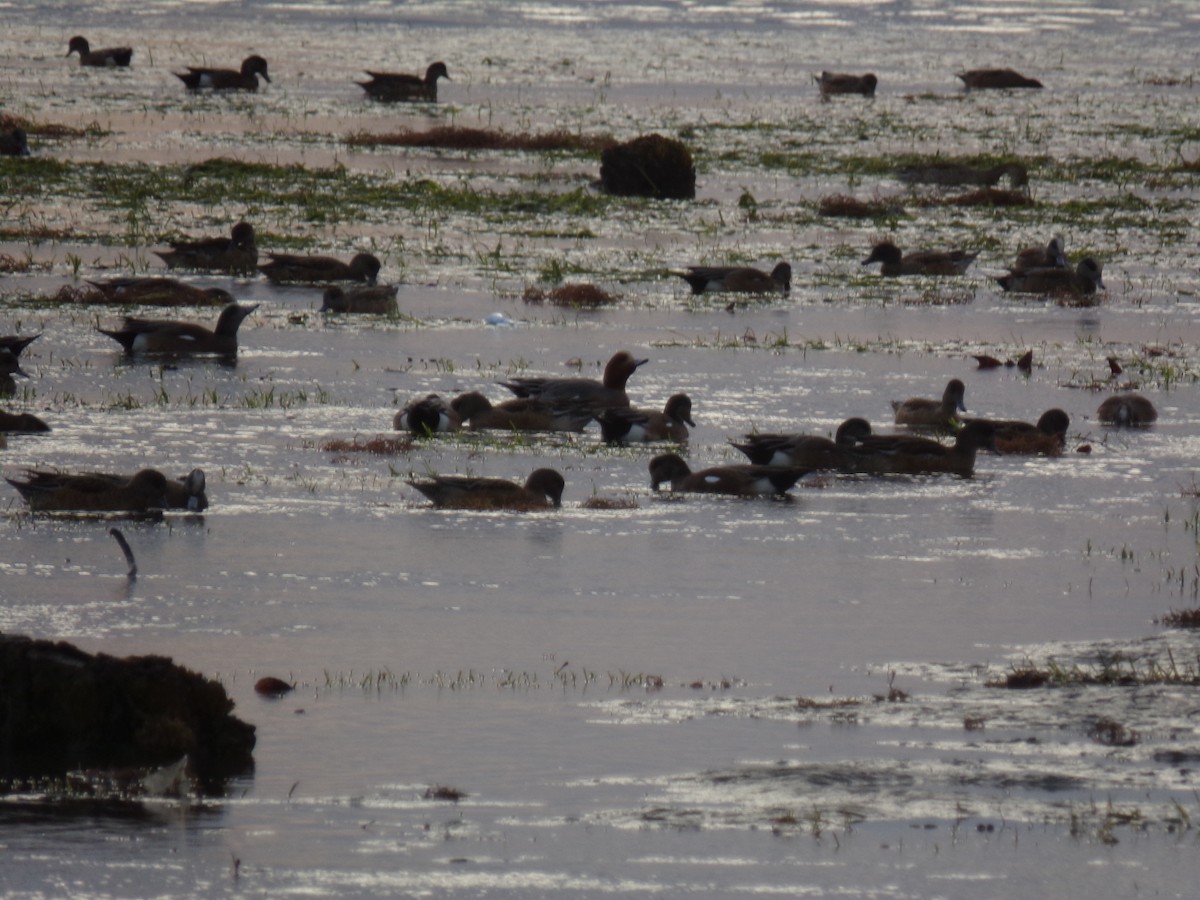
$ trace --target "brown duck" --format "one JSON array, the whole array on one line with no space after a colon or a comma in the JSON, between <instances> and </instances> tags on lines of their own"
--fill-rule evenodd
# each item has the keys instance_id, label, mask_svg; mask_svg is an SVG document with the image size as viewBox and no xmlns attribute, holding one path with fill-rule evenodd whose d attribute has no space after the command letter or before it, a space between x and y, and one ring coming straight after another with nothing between
<instances>
[{"instance_id":1,"label":"brown duck","mask_svg":"<svg viewBox=\"0 0 1200 900\"><path fill-rule=\"evenodd\" d=\"M1022 271L1013 271L996 279L1004 291L1065 296L1090 296L1095 294L1097 289L1106 290L1102 277L1102 266L1092 257L1086 257L1077 264L1075 269L1052 267L1035 268Z\"/></svg>"},{"instance_id":2,"label":"brown duck","mask_svg":"<svg viewBox=\"0 0 1200 900\"><path fill-rule=\"evenodd\" d=\"M978 254L960 250L944 251L920 251L904 254L890 240L876 244L867 258L862 261L863 266L877 262L881 263L881 274L888 277L913 275L952 276L963 275Z\"/></svg>"},{"instance_id":3,"label":"brown duck","mask_svg":"<svg viewBox=\"0 0 1200 900\"><path fill-rule=\"evenodd\" d=\"M394 316L398 314L398 306L396 300L398 289L396 285L370 285L354 287L347 291L336 285L331 285L324 290L320 312L343 314L369 314Z\"/></svg>"},{"instance_id":4,"label":"brown duck","mask_svg":"<svg viewBox=\"0 0 1200 900\"><path fill-rule=\"evenodd\" d=\"M446 65L441 61L430 64L423 77L414 74L367 71L371 79L364 82L355 82L373 99L386 102L436 102L438 92L437 83L439 78L450 79Z\"/></svg>"},{"instance_id":5,"label":"brown duck","mask_svg":"<svg viewBox=\"0 0 1200 900\"><path fill-rule=\"evenodd\" d=\"M994 427L988 422L976 421L967 425L957 433L954 444L947 445L931 439L901 434L889 435L874 435L862 438L854 448L848 449L842 471L863 474L954 474L966 477L972 476L978 449L995 449Z\"/></svg>"},{"instance_id":6,"label":"brown duck","mask_svg":"<svg viewBox=\"0 0 1200 900\"><path fill-rule=\"evenodd\" d=\"M1053 408L1044 412L1036 424L1018 420L965 419L963 423L984 422L993 427L995 450L999 454L1028 455L1040 454L1053 456L1061 454L1065 446L1066 435L1070 422L1068 414L1061 409Z\"/></svg>"},{"instance_id":7,"label":"brown duck","mask_svg":"<svg viewBox=\"0 0 1200 900\"><path fill-rule=\"evenodd\" d=\"M965 387L960 379L952 379L948 383L940 400L916 397L901 401L893 401L894 419L897 424L901 424L942 428L951 427L955 421L957 412L966 410L964 403Z\"/></svg>"},{"instance_id":8,"label":"brown duck","mask_svg":"<svg viewBox=\"0 0 1200 900\"><path fill-rule=\"evenodd\" d=\"M662 411L617 407L604 410L597 416L600 426L602 439L609 444L666 441L685 443L689 437L688 426L696 427L691 417L692 402L686 393L678 393L669 398Z\"/></svg>"},{"instance_id":9,"label":"brown duck","mask_svg":"<svg viewBox=\"0 0 1200 900\"><path fill-rule=\"evenodd\" d=\"M1027 77L1010 68L988 68L969 70L957 73L956 77L963 80L965 90L1000 89L1043 89L1043 84L1036 79Z\"/></svg>"},{"instance_id":10,"label":"brown duck","mask_svg":"<svg viewBox=\"0 0 1200 900\"><path fill-rule=\"evenodd\" d=\"M674 273L685 279L691 287L693 296L708 292L760 293L777 292L787 294L790 290L792 270L788 263L780 262L768 273L753 267L692 266Z\"/></svg>"},{"instance_id":11,"label":"brown duck","mask_svg":"<svg viewBox=\"0 0 1200 900\"><path fill-rule=\"evenodd\" d=\"M171 251L154 251L169 268L181 268L207 271L230 272L240 274L253 274L256 270L258 259L255 231L251 223L239 222L233 226L229 238L215 237L189 241L170 242Z\"/></svg>"},{"instance_id":12,"label":"brown duck","mask_svg":"<svg viewBox=\"0 0 1200 900\"><path fill-rule=\"evenodd\" d=\"M458 396L451 402L451 407L472 430L539 431L581 432L594 416L591 411L573 406L557 407L545 401L532 398L516 398L493 405L481 392L469 392Z\"/></svg>"},{"instance_id":13,"label":"brown duck","mask_svg":"<svg viewBox=\"0 0 1200 900\"><path fill-rule=\"evenodd\" d=\"M237 351L237 332L242 321L257 308L257 304L243 305L232 303L220 312L215 328L211 330L193 323L164 320L151 320L126 317L120 330L97 330L119 342L127 354L204 354L235 355Z\"/></svg>"},{"instance_id":14,"label":"brown duck","mask_svg":"<svg viewBox=\"0 0 1200 900\"><path fill-rule=\"evenodd\" d=\"M114 47L92 50L87 39L81 36L75 36L70 39L67 57L78 52L81 66L96 67L126 67L130 66L133 50L129 47Z\"/></svg>"},{"instance_id":15,"label":"brown duck","mask_svg":"<svg viewBox=\"0 0 1200 900\"><path fill-rule=\"evenodd\" d=\"M185 85L190 90L210 89L217 91L234 90L252 92L257 92L259 85L258 76L270 83L267 61L261 56L253 55L244 59L239 70L195 67L188 66L185 73L174 73Z\"/></svg>"},{"instance_id":16,"label":"brown duck","mask_svg":"<svg viewBox=\"0 0 1200 900\"><path fill-rule=\"evenodd\" d=\"M1005 163L990 167L980 167L963 163L947 162L934 162L926 164L912 166L897 170L897 178L901 181L910 184L931 184L947 186L977 185L987 187L995 187L1001 179L1007 177L1013 188L1023 187L1028 184L1028 172L1025 166L1014 162Z\"/></svg>"},{"instance_id":17,"label":"brown duck","mask_svg":"<svg viewBox=\"0 0 1200 900\"><path fill-rule=\"evenodd\" d=\"M87 282L96 290L98 298L88 294L85 298L90 302L126 305L139 305L172 307L181 306L224 306L236 301L229 292L219 288L200 288L169 278L155 278L135 277Z\"/></svg>"},{"instance_id":18,"label":"brown duck","mask_svg":"<svg viewBox=\"0 0 1200 900\"><path fill-rule=\"evenodd\" d=\"M534 471L523 485L502 479L464 476L435 476L425 481L409 480L409 484L433 502L435 507L458 509L507 509L523 511L560 507L566 480L554 469L542 468Z\"/></svg>"},{"instance_id":19,"label":"brown duck","mask_svg":"<svg viewBox=\"0 0 1200 900\"><path fill-rule=\"evenodd\" d=\"M367 253L357 254L347 263L332 257L267 253L271 261L258 267L269 280L276 283L319 283L345 281L363 282L374 285L382 264L374 255Z\"/></svg>"},{"instance_id":20,"label":"brown duck","mask_svg":"<svg viewBox=\"0 0 1200 900\"><path fill-rule=\"evenodd\" d=\"M814 80L817 84L822 98L827 100L830 96L855 94L870 97L874 96L878 82L877 76L872 73L859 75L822 71L821 76L814 76Z\"/></svg>"},{"instance_id":21,"label":"brown duck","mask_svg":"<svg viewBox=\"0 0 1200 900\"><path fill-rule=\"evenodd\" d=\"M543 377L513 378L509 382L499 382L519 397L527 397L542 400L556 407L575 407L596 412L606 408L629 406L629 399L626 393L626 385L630 376L649 360L638 360L626 351L619 351L610 358L605 368L602 381L583 378L549 378Z\"/></svg>"},{"instance_id":22,"label":"brown duck","mask_svg":"<svg viewBox=\"0 0 1200 900\"><path fill-rule=\"evenodd\" d=\"M741 443L732 442L732 446L748 457L751 463L758 465L770 465L818 470L841 469L845 466L847 449L856 446L861 439L871 434L871 428L866 420L857 417L848 419L840 424L833 440L818 435L760 433L746 435Z\"/></svg>"},{"instance_id":23,"label":"brown duck","mask_svg":"<svg viewBox=\"0 0 1200 900\"><path fill-rule=\"evenodd\" d=\"M1116 395L1108 398L1101 403L1097 411L1097 419L1107 424L1130 426L1147 425L1156 421L1158 414L1152 402L1142 395L1134 393Z\"/></svg>"},{"instance_id":24,"label":"brown duck","mask_svg":"<svg viewBox=\"0 0 1200 900\"><path fill-rule=\"evenodd\" d=\"M672 453L655 456L649 463L652 490L657 491L663 483L670 483L673 493L712 493L743 496L785 495L808 470L776 466L732 465L707 468L694 473L679 455Z\"/></svg>"},{"instance_id":25,"label":"brown duck","mask_svg":"<svg viewBox=\"0 0 1200 900\"><path fill-rule=\"evenodd\" d=\"M25 481L5 478L19 492L32 511L125 512L140 513L167 508L167 479L160 471L146 468L129 477L98 474L71 474L33 470L27 471Z\"/></svg>"}]
</instances>

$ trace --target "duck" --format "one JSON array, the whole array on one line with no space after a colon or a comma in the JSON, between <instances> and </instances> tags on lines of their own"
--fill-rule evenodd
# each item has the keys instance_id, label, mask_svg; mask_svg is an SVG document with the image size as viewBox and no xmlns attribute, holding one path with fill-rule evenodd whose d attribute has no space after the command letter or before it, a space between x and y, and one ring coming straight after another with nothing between
<instances>
[{"instance_id":1,"label":"duck","mask_svg":"<svg viewBox=\"0 0 1200 900\"><path fill-rule=\"evenodd\" d=\"M785 294L790 293L792 270L788 262L778 262L770 273L751 267L690 266L685 270L673 272L688 282L694 295L711 292L758 293L778 292Z\"/></svg>"},{"instance_id":2,"label":"duck","mask_svg":"<svg viewBox=\"0 0 1200 900\"><path fill-rule=\"evenodd\" d=\"M523 485L503 479L465 476L436 476L424 481L410 480L406 482L428 498L436 508L464 509L507 509L523 511L554 508L560 508L562 495L565 489L565 481L562 475L554 469L540 468L531 473Z\"/></svg>"},{"instance_id":3,"label":"duck","mask_svg":"<svg viewBox=\"0 0 1200 900\"><path fill-rule=\"evenodd\" d=\"M516 398L493 405L481 392L469 392L460 395L451 402L451 407L471 430L548 431L582 432L593 417L592 411L571 405L557 407L545 401L532 398Z\"/></svg>"},{"instance_id":4,"label":"duck","mask_svg":"<svg viewBox=\"0 0 1200 900\"><path fill-rule=\"evenodd\" d=\"M439 61L429 65L423 77L414 74L371 71L367 70L370 80L363 82L355 82L372 98L380 101L391 102L420 101L437 102L437 84L439 77L451 80L445 63Z\"/></svg>"},{"instance_id":5,"label":"duck","mask_svg":"<svg viewBox=\"0 0 1200 900\"><path fill-rule=\"evenodd\" d=\"M81 36L75 36L69 40L67 57L78 52L81 66L94 67L130 67L133 50L129 47L115 47L91 50L88 40Z\"/></svg>"},{"instance_id":6,"label":"duck","mask_svg":"<svg viewBox=\"0 0 1200 900\"><path fill-rule=\"evenodd\" d=\"M862 438L871 435L871 427L865 419L854 417L845 420L839 425L833 440L820 436L800 434L783 434L761 433L745 435L741 443L731 442L732 446L747 456L752 464L790 467L817 470L839 469L843 467L847 449L856 446Z\"/></svg>"},{"instance_id":7,"label":"duck","mask_svg":"<svg viewBox=\"0 0 1200 900\"><path fill-rule=\"evenodd\" d=\"M393 431L407 431L417 436L428 436L432 434L454 432L462 428L462 419L446 400L435 392L422 397L411 400L393 417Z\"/></svg>"},{"instance_id":8,"label":"duck","mask_svg":"<svg viewBox=\"0 0 1200 900\"><path fill-rule=\"evenodd\" d=\"M242 221L233 226L229 237L214 237L187 241L169 242L170 250L153 252L170 268L181 268L205 271L229 272L239 274L253 274L256 270L258 259L255 230L250 223Z\"/></svg>"},{"instance_id":9,"label":"duck","mask_svg":"<svg viewBox=\"0 0 1200 900\"><path fill-rule=\"evenodd\" d=\"M1089 256L1079 261L1074 270L1063 267L1045 267L1011 272L996 279L1003 290L1011 292L1056 295L1061 296L1093 296L1098 289L1107 290L1102 279L1102 267L1098 261Z\"/></svg>"},{"instance_id":10,"label":"duck","mask_svg":"<svg viewBox=\"0 0 1200 900\"><path fill-rule=\"evenodd\" d=\"M1144 396L1136 393L1127 393L1109 397L1100 404L1097 411L1097 417L1102 423L1126 426L1134 426L1147 425L1156 421L1158 414L1152 402Z\"/></svg>"},{"instance_id":11,"label":"duck","mask_svg":"<svg viewBox=\"0 0 1200 900\"><path fill-rule=\"evenodd\" d=\"M0 129L0 156L26 157L31 155L28 145L27 133L21 126L15 126L9 129Z\"/></svg>"},{"instance_id":12,"label":"duck","mask_svg":"<svg viewBox=\"0 0 1200 900\"><path fill-rule=\"evenodd\" d=\"M233 90L256 92L259 86L258 76L270 84L267 61L260 55L252 55L244 59L239 70L196 67L187 67L187 72L174 74L182 81L189 90L211 89L218 91Z\"/></svg>"},{"instance_id":13,"label":"duck","mask_svg":"<svg viewBox=\"0 0 1200 900\"><path fill-rule=\"evenodd\" d=\"M151 320L125 317L122 328L115 331L96 329L120 343L127 354L215 354L231 356L237 353L237 332L242 321L258 308L258 304L242 305L232 302L221 311L214 329L209 329L196 324L169 320Z\"/></svg>"},{"instance_id":14,"label":"duck","mask_svg":"<svg viewBox=\"0 0 1200 900\"><path fill-rule=\"evenodd\" d=\"M93 473L73 474L35 470L27 470L25 480L5 478L20 494L32 511L118 512L141 513L167 508L168 480L159 470L145 469L127 477Z\"/></svg>"},{"instance_id":15,"label":"duck","mask_svg":"<svg viewBox=\"0 0 1200 900\"><path fill-rule=\"evenodd\" d=\"M228 291L218 288L199 288L170 278L156 277L132 277L88 282L98 293L98 301L87 295L89 301L123 305L175 306L225 306L236 301Z\"/></svg>"},{"instance_id":16,"label":"duck","mask_svg":"<svg viewBox=\"0 0 1200 900\"><path fill-rule=\"evenodd\" d=\"M193 512L204 512L210 504L206 494L206 476L202 469L195 467L188 475L175 479L167 479L165 483L164 497L165 501L164 509L181 509ZM102 473L87 473L88 477L106 480L115 487L128 483L133 476Z\"/></svg>"},{"instance_id":17,"label":"duck","mask_svg":"<svg viewBox=\"0 0 1200 900\"><path fill-rule=\"evenodd\" d=\"M683 458L673 452L656 456L649 463L652 490L658 491L661 485L669 482L673 493L713 493L742 496L769 496L786 494L808 470L789 467L749 465L732 465L713 467L693 472Z\"/></svg>"},{"instance_id":18,"label":"duck","mask_svg":"<svg viewBox=\"0 0 1200 900\"><path fill-rule=\"evenodd\" d=\"M20 366L18 356L6 347L0 347L0 396L9 396L16 392L16 382L12 376L16 375L26 378L31 377Z\"/></svg>"},{"instance_id":19,"label":"duck","mask_svg":"<svg viewBox=\"0 0 1200 900\"><path fill-rule=\"evenodd\" d=\"M258 266L264 275L273 283L316 283L342 281L363 282L374 285L382 264L373 254L361 253L354 256L349 263L331 257L268 253L271 262Z\"/></svg>"},{"instance_id":20,"label":"duck","mask_svg":"<svg viewBox=\"0 0 1200 900\"><path fill-rule=\"evenodd\" d=\"M600 425L602 440L610 444L667 441L684 444L689 438L688 426L696 427L691 415L692 401L686 393L678 393L668 399L662 411L619 407L604 410L596 417Z\"/></svg>"},{"instance_id":21,"label":"duck","mask_svg":"<svg viewBox=\"0 0 1200 900\"><path fill-rule=\"evenodd\" d=\"M16 432L35 433L49 432L50 428L43 420L29 413L16 413L0 410L0 433L12 433Z\"/></svg>"},{"instance_id":22,"label":"duck","mask_svg":"<svg viewBox=\"0 0 1200 900\"><path fill-rule=\"evenodd\" d=\"M982 167L953 162L933 162L926 164L911 166L898 170L896 174L900 181L910 184L933 184L945 186L977 185L987 187L995 187L1002 178L1007 177L1013 189L1028 185L1028 171L1024 165L1014 162L1008 162L989 167Z\"/></svg>"},{"instance_id":23,"label":"duck","mask_svg":"<svg viewBox=\"0 0 1200 900\"><path fill-rule=\"evenodd\" d=\"M628 351L618 351L607 362L601 381L583 378L552 378L542 377L514 378L501 384L519 397L539 399L558 407L573 407L597 413L609 407L627 407L631 404L625 390L628 379L639 367L647 363L647 359L636 360Z\"/></svg>"},{"instance_id":24,"label":"duck","mask_svg":"<svg viewBox=\"0 0 1200 900\"><path fill-rule=\"evenodd\" d=\"M1030 246L1019 251L1009 270L1011 274L1023 273L1037 269L1068 269L1068 264L1064 253L1065 245L1065 239L1060 235L1056 235L1044 246Z\"/></svg>"},{"instance_id":25,"label":"duck","mask_svg":"<svg viewBox=\"0 0 1200 900\"><path fill-rule=\"evenodd\" d=\"M995 450L995 430L991 423L983 421L973 421L958 431L954 444L947 445L931 439L903 434L875 435L861 438L854 448L847 451L846 461L841 468L842 472L874 475L891 474L919 475L944 473L970 477L973 472L978 449Z\"/></svg>"},{"instance_id":26,"label":"duck","mask_svg":"<svg viewBox=\"0 0 1200 900\"><path fill-rule=\"evenodd\" d=\"M320 312L342 314L370 314L396 316L399 312L396 300L398 289L396 285L370 285L355 287L348 291L337 285L330 285L324 290Z\"/></svg>"},{"instance_id":27,"label":"duck","mask_svg":"<svg viewBox=\"0 0 1200 900\"><path fill-rule=\"evenodd\" d=\"M965 386L960 379L953 379L948 382L940 400L916 397L901 401L893 401L894 421L899 424L944 428L953 426L957 411L967 411L964 404Z\"/></svg>"},{"instance_id":28,"label":"duck","mask_svg":"<svg viewBox=\"0 0 1200 900\"><path fill-rule=\"evenodd\" d=\"M957 73L956 77L963 81L965 90L998 89L1012 89L1017 88L1040 89L1044 86L1039 80L1025 76L1010 68L986 68L969 70Z\"/></svg>"},{"instance_id":29,"label":"duck","mask_svg":"<svg viewBox=\"0 0 1200 900\"><path fill-rule=\"evenodd\" d=\"M31 344L42 336L41 332L30 336L8 335L0 336L0 349L6 349L13 354L13 356L19 358L22 352Z\"/></svg>"},{"instance_id":30,"label":"duck","mask_svg":"<svg viewBox=\"0 0 1200 900\"><path fill-rule=\"evenodd\" d=\"M979 253L969 253L963 250L941 251L920 251L904 254L890 240L875 244L867 258L861 262L865 266L877 262L882 263L881 274L885 276L924 275L948 276L963 275Z\"/></svg>"},{"instance_id":31,"label":"duck","mask_svg":"<svg viewBox=\"0 0 1200 900\"><path fill-rule=\"evenodd\" d=\"M872 73L860 75L837 73L823 71L819 76L812 76L817 84L822 98L827 99L831 96L836 95L857 94L868 97L874 96L878 82L877 76Z\"/></svg>"},{"instance_id":32,"label":"duck","mask_svg":"<svg viewBox=\"0 0 1200 900\"><path fill-rule=\"evenodd\" d=\"M994 431L995 451L1000 454L1025 455L1041 454L1054 456L1061 454L1065 446L1066 434L1070 424L1070 417L1063 409L1053 408L1044 412L1035 424L1017 420L993 420L970 418L963 420L965 425L975 422L984 422L991 425Z\"/></svg>"}]
</instances>

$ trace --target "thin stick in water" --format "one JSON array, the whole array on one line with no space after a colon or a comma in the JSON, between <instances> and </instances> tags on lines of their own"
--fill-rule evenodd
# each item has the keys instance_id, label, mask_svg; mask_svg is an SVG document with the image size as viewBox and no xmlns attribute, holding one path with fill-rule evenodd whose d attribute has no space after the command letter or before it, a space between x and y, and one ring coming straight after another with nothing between
<instances>
[{"instance_id":1,"label":"thin stick in water","mask_svg":"<svg viewBox=\"0 0 1200 900\"><path fill-rule=\"evenodd\" d=\"M109 533L116 541L123 552L129 567L127 578L131 580L137 578L137 565L131 548L122 532L118 529L114 527L109 529Z\"/></svg>"}]
</instances>

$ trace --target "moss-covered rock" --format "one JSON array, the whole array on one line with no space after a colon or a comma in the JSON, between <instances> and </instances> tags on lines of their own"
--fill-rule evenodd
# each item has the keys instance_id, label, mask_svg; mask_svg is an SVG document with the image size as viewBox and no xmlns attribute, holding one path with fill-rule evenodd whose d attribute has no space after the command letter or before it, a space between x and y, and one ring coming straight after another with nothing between
<instances>
[{"instance_id":1,"label":"moss-covered rock","mask_svg":"<svg viewBox=\"0 0 1200 900\"><path fill-rule=\"evenodd\" d=\"M0 635L0 777L61 776L71 770L162 766L187 756L190 773L201 782L242 773L252 768L255 728L230 714L234 705L222 685L181 667L165 657L143 656L120 659L102 654L91 655L68 643Z\"/></svg>"},{"instance_id":2,"label":"moss-covered rock","mask_svg":"<svg viewBox=\"0 0 1200 900\"><path fill-rule=\"evenodd\" d=\"M605 149L601 155L600 183L608 193L621 196L642 196L660 199L694 199L696 175L693 159L687 147L680 141L652 133Z\"/></svg>"}]
</instances>

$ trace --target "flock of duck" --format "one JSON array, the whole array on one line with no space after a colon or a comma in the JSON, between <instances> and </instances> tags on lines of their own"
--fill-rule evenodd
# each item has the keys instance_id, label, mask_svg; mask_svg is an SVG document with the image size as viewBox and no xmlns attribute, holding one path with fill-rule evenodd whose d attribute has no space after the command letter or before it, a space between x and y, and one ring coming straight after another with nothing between
<instances>
[{"instance_id":1,"label":"flock of duck","mask_svg":"<svg viewBox=\"0 0 1200 900\"><path fill-rule=\"evenodd\" d=\"M964 384L955 378L940 399L913 398L894 404L896 425L956 435L952 444L912 433L875 434L865 418L847 418L832 438L801 434L749 434L730 444L750 461L693 471L675 451L655 456L648 462L652 489L751 496L785 494L808 472L827 471L850 474L972 474L978 451L1057 454L1062 452L1070 418L1060 409L1049 410L1035 423L964 418ZM393 427L422 437L465 429L581 433L594 419L605 443L686 443L693 423L691 398L681 393L671 397L662 410L634 408L625 390L629 378L647 361L622 350L609 359L602 379L519 377L502 383L516 398L495 403L476 390L447 401L435 393L412 401L394 415ZM330 257L270 253L262 264L252 224L239 221L229 235L175 243L157 254L168 268L246 275L259 272L273 282L321 286L324 312L395 314L397 287L376 284L381 265L376 257L362 252L347 263ZM235 356L239 325L258 307L237 302L220 288L199 289L170 278L146 277L87 282L96 302L163 305L224 305L213 328L176 320L125 317L117 329L99 329L130 354ZM29 470L23 479L7 478L34 511L143 512L161 509L205 510L205 475L199 468L177 480L149 468L128 476ZM443 475L408 483L440 507L534 509L560 506L566 479L553 469L536 469L524 484L491 478ZM1104 287L1099 263L1087 256L1071 269L1061 235L1043 245L1022 250L999 283L1005 290L1086 296ZM678 272L694 292L787 293L791 286L791 265L780 261L770 273L747 267L693 266ZM882 276L963 275L977 255L963 250L903 252L889 241L876 244L862 265L880 263ZM1005 176L1016 186L1027 184L1027 172L1015 163L986 170L952 163L937 163L896 173L903 182L944 184L993 184ZM358 83L374 98L385 100L436 100L438 78L450 78L444 63L437 62L422 76L370 71L371 81ZM256 91L259 77L270 82L265 58L251 55L238 70L191 67L175 74L191 89ZM1157 415L1144 396L1125 394L1107 399L1097 412L1101 421L1125 425L1147 424ZM13 392L13 376L25 376L18 357L40 335L0 337L0 395ZM127 47L94 49L79 35L69 41L68 56L77 53L83 66L130 66L133 50ZM1041 87L1040 83L1007 69L960 72L967 89ZM817 80L822 96L875 93L877 78L824 72ZM0 431L47 431L49 426L35 415L0 412ZM4 151L29 152L22 134L5 136Z\"/></svg>"}]
</instances>

